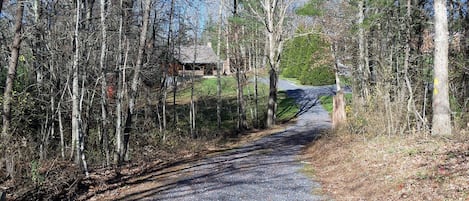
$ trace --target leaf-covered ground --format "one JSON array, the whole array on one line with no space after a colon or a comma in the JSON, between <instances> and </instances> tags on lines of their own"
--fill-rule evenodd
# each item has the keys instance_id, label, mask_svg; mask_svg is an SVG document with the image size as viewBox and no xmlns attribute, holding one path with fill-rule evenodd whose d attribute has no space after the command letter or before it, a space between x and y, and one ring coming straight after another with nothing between
<instances>
[{"instance_id":1,"label":"leaf-covered ground","mask_svg":"<svg viewBox=\"0 0 469 201\"><path fill-rule=\"evenodd\" d=\"M464 135L447 138L438 138L427 135L393 136L382 136L370 138L364 138L363 136L342 134L343 135L326 135L309 146L304 152L303 157L309 161L313 166L310 171L315 179L322 184L322 193L335 200L469 200L469 143Z\"/></svg>"}]
</instances>

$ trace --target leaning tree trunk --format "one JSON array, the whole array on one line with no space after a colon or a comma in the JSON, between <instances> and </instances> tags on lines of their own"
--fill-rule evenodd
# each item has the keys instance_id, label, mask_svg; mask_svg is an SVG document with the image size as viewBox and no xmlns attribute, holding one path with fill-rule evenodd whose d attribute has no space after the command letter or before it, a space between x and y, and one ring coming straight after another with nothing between
<instances>
[{"instance_id":1,"label":"leaning tree trunk","mask_svg":"<svg viewBox=\"0 0 469 201\"><path fill-rule=\"evenodd\" d=\"M451 116L450 118L451 111L449 102L448 81L448 26L447 17L446 0L434 0L435 22L435 41L434 64L434 84L433 101L432 105L433 109L432 126L432 135L451 135Z\"/></svg>"},{"instance_id":2,"label":"leaning tree trunk","mask_svg":"<svg viewBox=\"0 0 469 201\"><path fill-rule=\"evenodd\" d=\"M15 32L14 39L11 48L11 53L6 81L3 98L3 116L2 114L3 121L2 130L2 134L1 138L3 143L9 143L12 136L10 132L11 110L12 95L13 89L13 85L15 80L19 54L22 36L21 35L22 23L23 19L24 3L20 1L17 8L16 13L16 18L14 30ZM6 163L6 167L8 175L13 176L14 172L14 162L12 154L11 146L3 144L8 149L1 154L6 154L2 158L7 156Z\"/></svg>"},{"instance_id":3,"label":"leaning tree trunk","mask_svg":"<svg viewBox=\"0 0 469 201\"><path fill-rule=\"evenodd\" d=\"M127 116L126 123L124 131L124 135L123 144L124 145L122 154L119 158L122 160L128 151L130 135L132 123L132 118L134 117L135 109L135 102L137 97L139 80L140 80L140 73L143 61L144 50L146 42L146 38L148 27L151 0L145 0L144 2L143 19L143 23L139 41L138 51L136 63L133 74L130 93L129 102L127 110Z\"/></svg>"},{"instance_id":4,"label":"leaning tree trunk","mask_svg":"<svg viewBox=\"0 0 469 201\"><path fill-rule=\"evenodd\" d=\"M22 39L21 33L23 16L24 6L23 1L19 1L16 13L16 18L14 30L15 32L14 39L11 48L11 55L8 68L8 72L4 91L3 102L3 113L2 118L3 116L2 134L4 137L10 135L11 108L12 94L13 90L13 86L16 76L16 71L18 63L19 52Z\"/></svg>"}]
</instances>

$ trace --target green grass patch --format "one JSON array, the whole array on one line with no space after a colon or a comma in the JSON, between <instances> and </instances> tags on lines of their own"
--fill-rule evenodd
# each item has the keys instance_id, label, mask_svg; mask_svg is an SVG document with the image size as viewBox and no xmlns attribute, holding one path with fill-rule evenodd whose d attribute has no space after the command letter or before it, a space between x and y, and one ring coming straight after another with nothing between
<instances>
[{"instance_id":1,"label":"green grass patch","mask_svg":"<svg viewBox=\"0 0 469 201\"><path fill-rule=\"evenodd\" d=\"M194 96L199 98L206 97L217 97L217 90L218 82L217 78L203 78L194 82ZM236 97L237 91L237 83L235 77L226 76L221 78L221 85L222 97ZM190 83L188 83L187 87L179 92L177 96L178 100L190 99L191 93ZM254 96L254 92L255 88L254 83L248 82L244 89L244 95L249 96ZM259 82L258 87L259 96L265 96L267 89L268 91L268 86Z\"/></svg>"},{"instance_id":2,"label":"green grass patch","mask_svg":"<svg viewBox=\"0 0 469 201\"><path fill-rule=\"evenodd\" d=\"M332 113L333 109L333 96L321 96L319 99L320 102L324 109L330 113ZM346 94L344 94L347 105L348 104L351 102L352 98L352 94L348 93Z\"/></svg>"},{"instance_id":3,"label":"green grass patch","mask_svg":"<svg viewBox=\"0 0 469 201\"><path fill-rule=\"evenodd\" d=\"M282 91L280 91L279 93L278 91L278 96L277 115L277 121L282 122L286 122L296 117L296 115L300 109L299 106L293 98L287 96L286 92Z\"/></svg>"},{"instance_id":4,"label":"green grass patch","mask_svg":"<svg viewBox=\"0 0 469 201\"><path fill-rule=\"evenodd\" d=\"M194 83L194 97L197 114L197 129L202 135L209 136L214 134L218 131L217 126L217 88L218 82L217 78L198 79ZM221 78L222 94L222 110L221 114L222 124L222 130L215 135L223 135L236 132L238 114L237 109L237 87L236 78L229 76ZM255 90L254 82L250 81L245 84L243 92L244 96L246 116L249 128L264 128L267 109L268 92L269 90L268 85L258 82L258 121L256 121L256 101L254 96ZM172 104L172 96L168 96L168 114L173 114L176 109L177 123L176 127L183 132L187 132L187 128L189 128L189 116L191 92L191 82L184 84L184 88L180 88L176 96L176 108ZM299 108L294 99L287 96L285 92L279 92L278 96L277 119L277 123L285 123L294 118L298 112ZM169 116L168 125L174 125L174 119ZM246 80L252 80L250 77Z\"/></svg>"},{"instance_id":5,"label":"green grass patch","mask_svg":"<svg viewBox=\"0 0 469 201\"><path fill-rule=\"evenodd\" d=\"M218 135L236 132L237 122L237 82L232 76L222 77L221 83L222 87L222 111L221 115L222 121L222 130L217 130L217 82L217 78L209 78L196 80L194 83L194 97L197 114L197 130L204 135L209 136L218 131ZM254 82L250 81L244 87L244 94L246 117L248 122L248 126L252 128L256 127L263 128L265 123L268 95L268 85L258 82L258 121L256 121L256 106L254 94L255 90ZM172 104L172 97L168 95L168 113L173 114L176 109L177 127L185 133L190 124L189 117L191 90L190 82L185 84L185 88L181 88L178 92L176 98L177 105L174 108ZM294 118L298 112L299 108L294 99L287 96L285 92L279 92L278 96L277 119L279 123L284 123ZM169 122L174 122L174 114L167 117ZM249 78L246 80L253 80Z\"/></svg>"}]
</instances>

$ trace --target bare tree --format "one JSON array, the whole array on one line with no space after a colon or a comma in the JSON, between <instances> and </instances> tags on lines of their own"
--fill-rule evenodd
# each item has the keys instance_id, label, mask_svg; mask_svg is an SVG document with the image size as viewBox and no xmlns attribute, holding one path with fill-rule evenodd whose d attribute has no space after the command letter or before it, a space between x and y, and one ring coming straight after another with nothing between
<instances>
[{"instance_id":1,"label":"bare tree","mask_svg":"<svg viewBox=\"0 0 469 201\"><path fill-rule=\"evenodd\" d=\"M11 103L12 99L13 85L15 80L19 54L22 38L21 33L24 7L24 3L22 1L18 2L18 6L16 11L14 31L14 37L12 45L10 58L8 68L8 72L5 87L3 98L4 98L3 103L3 113L2 118L3 116L2 134L4 137L9 135L10 130L11 112Z\"/></svg>"},{"instance_id":2,"label":"bare tree","mask_svg":"<svg viewBox=\"0 0 469 201\"><path fill-rule=\"evenodd\" d=\"M220 129L221 127L221 109L222 105L221 98L222 93L221 78L221 60L217 61L217 128ZM220 0L218 18L219 16L219 21L217 37L217 58L220 58L221 41L222 29L222 13L224 4L224 0Z\"/></svg>"},{"instance_id":3,"label":"bare tree","mask_svg":"<svg viewBox=\"0 0 469 201\"><path fill-rule=\"evenodd\" d=\"M151 0L145 0L143 3L143 23L140 35L139 42L137 57L136 62L133 73L131 86L129 98L129 102L127 110L127 116L123 139L123 146L124 144L122 155L120 157L121 161L128 152L130 134L132 125L132 119L135 114L135 102L137 97L138 91L138 87L140 80L140 73L143 63L144 50L146 43L146 38L148 29L150 8L151 8Z\"/></svg>"},{"instance_id":4,"label":"bare tree","mask_svg":"<svg viewBox=\"0 0 469 201\"><path fill-rule=\"evenodd\" d=\"M357 23L359 27L358 28L358 45L359 49L358 66L357 78L358 78L359 87L356 91L360 91L361 93L362 103L364 99L365 100L369 93L368 90L366 82L368 77L366 73L366 68L368 68L366 60L366 45L364 22L365 16L364 9L365 5L365 1L363 0L359 0L358 3L358 19Z\"/></svg>"},{"instance_id":5,"label":"bare tree","mask_svg":"<svg viewBox=\"0 0 469 201\"><path fill-rule=\"evenodd\" d=\"M247 123L246 116L244 95L245 75L245 69L243 70L242 68L245 63L243 53L244 53L243 48L242 40L240 36L240 26L239 22L234 21L231 25L232 29L231 30L233 34L233 41L237 41L237 44L233 44L231 53L232 53L230 64L233 64L236 74L235 73L237 84L237 129L241 131L247 129ZM239 18L238 7L238 0L233 0L233 18Z\"/></svg>"},{"instance_id":6,"label":"bare tree","mask_svg":"<svg viewBox=\"0 0 469 201\"><path fill-rule=\"evenodd\" d=\"M79 118L80 114L79 107L79 53L79 35L80 9L81 5L80 0L76 0L76 11L75 30L73 38L74 50L75 54L74 55L73 65L71 66L72 78L72 136L72 147L71 152L73 157L74 151L76 147L75 161L76 165L80 163L79 134Z\"/></svg>"},{"instance_id":7,"label":"bare tree","mask_svg":"<svg viewBox=\"0 0 469 201\"><path fill-rule=\"evenodd\" d=\"M432 135L446 135L451 134L451 116L450 118L451 111L449 102L448 81L448 49L449 45L448 40L448 27L446 3L446 0L435 0L434 5L435 37L434 66L434 82L433 101L432 105L433 109L432 126Z\"/></svg>"},{"instance_id":8,"label":"bare tree","mask_svg":"<svg viewBox=\"0 0 469 201\"><path fill-rule=\"evenodd\" d=\"M275 123L276 118L277 100L278 81L280 62L280 57L283 49L285 32L284 31L284 21L288 10L293 0L264 0L260 2L262 8L258 9L254 8L256 1L250 1L249 7L259 20L264 25L267 38L267 58L269 65L269 95L267 109L267 114L266 127L272 127Z\"/></svg>"},{"instance_id":9,"label":"bare tree","mask_svg":"<svg viewBox=\"0 0 469 201\"><path fill-rule=\"evenodd\" d=\"M105 61L106 57L107 45L106 41L107 39L107 29L106 22L107 12L106 8L107 6L107 0L100 0L100 16L102 40L101 43L100 67L101 75L101 113L102 121L101 119L102 126L101 130L103 149L105 155L106 161L106 166L110 166L110 153L109 148L108 131L107 127L108 119L108 103L107 99L108 99L106 86L107 86Z\"/></svg>"},{"instance_id":10,"label":"bare tree","mask_svg":"<svg viewBox=\"0 0 469 201\"><path fill-rule=\"evenodd\" d=\"M11 136L10 130L11 112L12 108L11 107L13 88L14 82L15 81L18 62L19 53L22 39L22 32L21 34L23 17L24 7L24 3L21 1L19 1L17 7L15 19L14 33L14 37L13 42L11 46L11 53L8 68L8 72L4 91L3 100L3 112L2 117L3 121L2 130L2 141L9 143ZM7 167L7 172L10 176L14 174L14 165L13 156L8 156L6 167ZM12 151L7 148L6 154Z\"/></svg>"},{"instance_id":11,"label":"bare tree","mask_svg":"<svg viewBox=\"0 0 469 201\"><path fill-rule=\"evenodd\" d=\"M196 19L194 30L194 51L192 67L191 78L190 76L191 84L191 93L190 108L189 112L190 122L190 133L192 138L196 138L197 137L196 122L196 109L195 105L194 88L194 78L197 56L197 52L198 34L197 34L199 27L199 19ZM197 17L200 15L196 15Z\"/></svg>"}]
</instances>

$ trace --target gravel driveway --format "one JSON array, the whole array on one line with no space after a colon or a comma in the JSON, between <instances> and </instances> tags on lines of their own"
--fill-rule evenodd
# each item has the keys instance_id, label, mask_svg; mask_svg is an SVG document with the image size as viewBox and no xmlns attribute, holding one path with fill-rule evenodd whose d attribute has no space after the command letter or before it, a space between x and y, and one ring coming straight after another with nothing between
<instances>
[{"instance_id":1,"label":"gravel driveway","mask_svg":"<svg viewBox=\"0 0 469 201\"><path fill-rule=\"evenodd\" d=\"M279 88L286 91L289 96L296 98L301 105L301 110L296 125L290 126L284 131L268 136L249 144L200 161L183 170L170 186L163 188L147 200L185 200L190 201L201 200L277 200L282 201L305 200L322 200L321 195L314 195L314 189L320 185L301 173L304 164L299 161L297 156L301 149L313 140L318 132L322 129L329 128L331 124L329 116L325 110L317 102L319 94L333 94L333 86L315 87L299 87L285 81L279 81Z\"/></svg>"}]
</instances>

